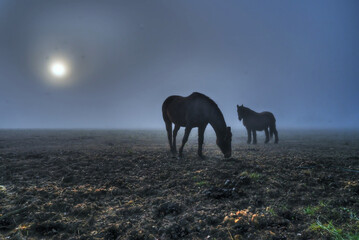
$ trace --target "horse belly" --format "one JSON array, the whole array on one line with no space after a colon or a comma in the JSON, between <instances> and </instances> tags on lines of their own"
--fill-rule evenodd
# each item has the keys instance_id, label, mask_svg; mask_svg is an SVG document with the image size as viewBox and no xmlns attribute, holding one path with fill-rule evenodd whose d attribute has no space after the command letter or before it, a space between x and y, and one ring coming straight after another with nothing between
<instances>
[{"instance_id":1,"label":"horse belly","mask_svg":"<svg viewBox=\"0 0 359 240\"><path fill-rule=\"evenodd\" d=\"M171 122L172 122L177 125L180 125L182 127L190 126L191 127L197 127L205 125L203 120L199 120L195 118L172 118L170 117Z\"/></svg>"},{"instance_id":2,"label":"horse belly","mask_svg":"<svg viewBox=\"0 0 359 240\"><path fill-rule=\"evenodd\" d=\"M250 127L248 128L258 131L262 131L266 129L269 125L264 121L263 121L256 119L248 119L250 120L246 121L246 127Z\"/></svg>"},{"instance_id":3,"label":"horse belly","mask_svg":"<svg viewBox=\"0 0 359 240\"><path fill-rule=\"evenodd\" d=\"M262 131L268 128L268 124L264 121L260 122L258 122L254 124L254 129L257 131Z\"/></svg>"},{"instance_id":4,"label":"horse belly","mask_svg":"<svg viewBox=\"0 0 359 240\"><path fill-rule=\"evenodd\" d=\"M178 114L172 115L169 114L169 117L170 121L176 125L179 125L183 127L186 126L186 120L184 118L176 116Z\"/></svg>"}]
</instances>

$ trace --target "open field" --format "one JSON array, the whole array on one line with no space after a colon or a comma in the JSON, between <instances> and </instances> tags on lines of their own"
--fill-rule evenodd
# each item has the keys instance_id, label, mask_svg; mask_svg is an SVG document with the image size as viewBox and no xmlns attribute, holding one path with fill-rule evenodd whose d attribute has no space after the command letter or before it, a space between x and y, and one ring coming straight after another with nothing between
<instances>
[{"instance_id":1,"label":"open field","mask_svg":"<svg viewBox=\"0 0 359 240\"><path fill-rule=\"evenodd\" d=\"M206 134L204 148L205 160L197 159L197 133L194 129L185 148L183 160L170 156L165 130L0 130L0 239L195 239L359 239L359 131L316 131L279 130L280 144L264 144L264 133L258 133L258 145L247 145L244 131L233 132L232 157L225 160L215 143L215 137L211 131ZM176 142L181 143L182 129Z\"/></svg>"}]
</instances>

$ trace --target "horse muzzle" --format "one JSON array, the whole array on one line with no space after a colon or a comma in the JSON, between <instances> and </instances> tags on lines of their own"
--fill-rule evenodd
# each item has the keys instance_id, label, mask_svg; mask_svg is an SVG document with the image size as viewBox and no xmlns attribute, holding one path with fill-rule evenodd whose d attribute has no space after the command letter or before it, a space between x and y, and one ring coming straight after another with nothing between
<instances>
[{"instance_id":1,"label":"horse muzzle","mask_svg":"<svg viewBox=\"0 0 359 240\"><path fill-rule=\"evenodd\" d=\"M231 156L231 152L224 154L225 159L226 158L230 158Z\"/></svg>"}]
</instances>

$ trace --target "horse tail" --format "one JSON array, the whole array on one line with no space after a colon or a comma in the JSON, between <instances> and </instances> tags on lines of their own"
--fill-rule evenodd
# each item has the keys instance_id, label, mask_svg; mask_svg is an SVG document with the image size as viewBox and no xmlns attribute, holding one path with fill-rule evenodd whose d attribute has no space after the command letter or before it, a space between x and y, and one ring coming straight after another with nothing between
<instances>
[{"instance_id":1,"label":"horse tail","mask_svg":"<svg viewBox=\"0 0 359 240\"><path fill-rule=\"evenodd\" d=\"M162 112L163 120L164 120L166 124L171 124L171 121L168 115L167 111L170 104L172 103L176 96L170 96L163 102L162 107Z\"/></svg>"},{"instance_id":2,"label":"horse tail","mask_svg":"<svg viewBox=\"0 0 359 240\"><path fill-rule=\"evenodd\" d=\"M270 130L270 138L272 138L274 133L276 130L276 120L273 114L271 114L270 118L270 122L269 126Z\"/></svg>"},{"instance_id":3,"label":"horse tail","mask_svg":"<svg viewBox=\"0 0 359 240\"><path fill-rule=\"evenodd\" d=\"M270 138L273 138L274 130L273 129L275 126L276 125L272 126L274 125L270 125Z\"/></svg>"},{"instance_id":4,"label":"horse tail","mask_svg":"<svg viewBox=\"0 0 359 240\"><path fill-rule=\"evenodd\" d=\"M168 98L163 102L162 107L162 111L163 121L164 119L165 123L168 123L170 121L168 116L167 114L167 110L169 102L169 98Z\"/></svg>"}]
</instances>

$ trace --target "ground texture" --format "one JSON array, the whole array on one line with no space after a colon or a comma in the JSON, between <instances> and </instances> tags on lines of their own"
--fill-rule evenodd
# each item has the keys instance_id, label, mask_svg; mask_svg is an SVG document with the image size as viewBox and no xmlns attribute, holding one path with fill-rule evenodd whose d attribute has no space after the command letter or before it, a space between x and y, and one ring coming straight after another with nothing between
<instances>
[{"instance_id":1,"label":"ground texture","mask_svg":"<svg viewBox=\"0 0 359 240\"><path fill-rule=\"evenodd\" d=\"M204 154L208 157L204 160L197 158L196 131L192 132L191 137L185 148L183 160L172 157L168 150L165 131L93 130L0 130L0 239L220 239L359 239L359 132L345 131L308 131L280 130L280 142L276 145L271 142L265 145L263 133L258 133L258 145L247 145L244 132L234 131L231 158L225 159L215 144L215 136L209 130L205 137ZM182 142L180 133L178 142Z\"/></svg>"}]
</instances>

